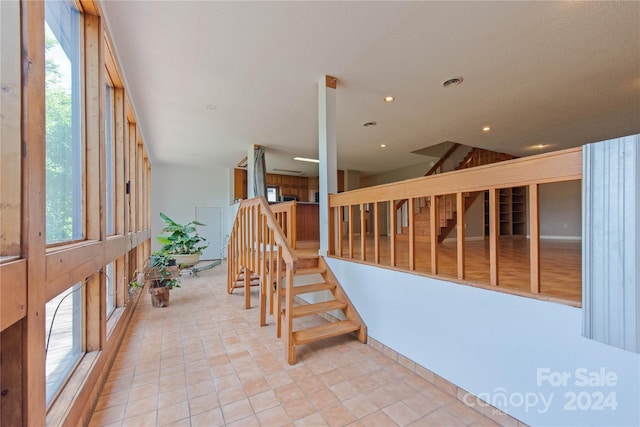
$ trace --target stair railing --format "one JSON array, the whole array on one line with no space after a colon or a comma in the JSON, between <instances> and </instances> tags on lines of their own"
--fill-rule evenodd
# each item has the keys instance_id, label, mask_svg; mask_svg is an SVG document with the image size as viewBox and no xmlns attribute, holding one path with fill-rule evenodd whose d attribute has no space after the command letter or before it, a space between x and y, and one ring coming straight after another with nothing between
<instances>
[{"instance_id":1,"label":"stair railing","mask_svg":"<svg viewBox=\"0 0 640 427\"><path fill-rule=\"evenodd\" d=\"M283 335L286 348L291 348L292 326L291 310L293 306L293 277L298 260L289 242L289 238L282 229L264 196L241 201L230 236L228 246L228 293L232 293L239 276L244 278L245 308L250 308L251 302L250 295L251 278L255 273L260 279L259 301L260 313L260 326L266 326L267 296L269 299L269 311L275 318L278 336ZM285 308L281 307L283 277L285 294ZM295 213L289 219L296 217Z\"/></svg>"},{"instance_id":2,"label":"stair railing","mask_svg":"<svg viewBox=\"0 0 640 427\"><path fill-rule=\"evenodd\" d=\"M292 249L296 249L296 242L297 238L296 234L297 226L297 202L295 201L283 202L269 205L277 223L279 224L286 237L288 242Z\"/></svg>"},{"instance_id":3,"label":"stair railing","mask_svg":"<svg viewBox=\"0 0 640 427\"><path fill-rule=\"evenodd\" d=\"M329 247L329 255L411 272L416 272L417 258L415 227L415 215L408 215L408 239L404 240L397 235L399 215L396 205L402 199L408 206L408 212L412 212L419 198L429 198L429 256L421 258L423 272L427 264L430 274L438 276L438 252L443 251L438 238L439 216L458 207L455 223L457 233L455 262L457 273L453 276L463 283L467 283L465 268L465 206L474 194L489 193L487 209L489 226L487 270L482 272L488 279L488 288L519 294L540 295L540 214L539 187L543 184L580 180L582 176L582 148L574 148L539 155L504 161L456 171L349 191L329 196L329 230L339 230L334 245ZM526 200L528 224L530 291L526 292L499 287L498 253L500 232L500 191L515 187L526 187ZM354 251L351 243L355 231L349 215L346 227L342 220L355 207L369 205L371 213L368 220L373 222L373 236L360 235L360 254ZM344 254L342 240L349 240L349 252ZM406 254L408 259L399 259L399 254ZM567 302L562 296L557 296L558 301Z\"/></svg>"}]
</instances>

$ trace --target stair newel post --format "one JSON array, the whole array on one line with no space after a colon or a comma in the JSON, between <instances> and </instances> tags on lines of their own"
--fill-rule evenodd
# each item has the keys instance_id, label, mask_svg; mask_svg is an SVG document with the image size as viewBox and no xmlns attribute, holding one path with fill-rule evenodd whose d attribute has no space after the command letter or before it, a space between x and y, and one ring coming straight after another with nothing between
<instances>
[{"instance_id":1,"label":"stair newel post","mask_svg":"<svg viewBox=\"0 0 640 427\"><path fill-rule=\"evenodd\" d=\"M295 346L293 340L293 318L292 314L293 304L293 265L287 263L286 268L285 301L285 346L287 350L287 360L289 364L296 364L296 357Z\"/></svg>"},{"instance_id":2,"label":"stair newel post","mask_svg":"<svg viewBox=\"0 0 640 427\"><path fill-rule=\"evenodd\" d=\"M276 275L275 298L275 306L276 328L277 337L280 338L282 333L282 318L281 295L282 267L282 248L279 243L277 247L276 258Z\"/></svg>"}]
</instances>

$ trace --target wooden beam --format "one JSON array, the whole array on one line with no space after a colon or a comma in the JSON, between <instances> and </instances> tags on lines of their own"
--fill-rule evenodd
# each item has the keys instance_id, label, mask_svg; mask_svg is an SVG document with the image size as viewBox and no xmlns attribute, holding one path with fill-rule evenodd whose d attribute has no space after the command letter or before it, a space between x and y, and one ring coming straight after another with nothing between
<instances>
[{"instance_id":1,"label":"wooden beam","mask_svg":"<svg viewBox=\"0 0 640 427\"><path fill-rule=\"evenodd\" d=\"M529 241L530 247L529 251L530 255L530 291L535 294L540 293L540 224L539 201L539 187L536 183L529 185L529 211L530 237Z\"/></svg>"},{"instance_id":2,"label":"wooden beam","mask_svg":"<svg viewBox=\"0 0 640 427\"><path fill-rule=\"evenodd\" d=\"M329 75L325 75L325 81L326 87L334 89L338 88L337 87L337 78Z\"/></svg>"},{"instance_id":3,"label":"wooden beam","mask_svg":"<svg viewBox=\"0 0 640 427\"><path fill-rule=\"evenodd\" d=\"M101 350L106 337L106 321L105 316L106 292L104 284L106 279L105 274L95 273L86 280L85 292L85 320L84 325L86 333L85 335L86 351L88 352Z\"/></svg>"},{"instance_id":4,"label":"wooden beam","mask_svg":"<svg viewBox=\"0 0 640 427\"><path fill-rule=\"evenodd\" d=\"M465 205L465 198L463 193L459 192L456 195L456 204L457 226L457 271L458 279L465 279Z\"/></svg>"},{"instance_id":5,"label":"wooden beam","mask_svg":"<svg viewBox=\"0 0 640 427\"><path fill-rule=\"evenodd\" d=\"M499 207L500 209L499 200L499 189L494 188L489 190L489 205L490 239L490 284L496 286L499 284L499 237L500 231L499 216Z\"/></svg>"}]
</instances>

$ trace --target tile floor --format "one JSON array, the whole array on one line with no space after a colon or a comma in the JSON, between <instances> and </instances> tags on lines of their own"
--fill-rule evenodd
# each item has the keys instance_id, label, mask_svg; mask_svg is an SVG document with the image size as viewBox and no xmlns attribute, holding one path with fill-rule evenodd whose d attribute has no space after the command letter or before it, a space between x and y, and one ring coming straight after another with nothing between
<instances>
[{"instance_id":1,"label":"tile floor","mask_svg":"<svg viewBox=\"0 0 640 427\"><path fill-rule=\"evenodd\" d=\"M258 327L257 288L253 290L253 309L244 310L242 290L232 295L226 294L226 263L195 277L183 278L182 288L171 290L170 305L165 308L152 308L148 294L142 295L89 425L94 426L327 426L494 426L498 425L371 346L362 344L352 337L340 337L298 348L298 364L290 366L284 360L282 343L276 337L272 318L266 327ZM312 322L325 322L319 317Z\"/></svg>"}]
</instances>

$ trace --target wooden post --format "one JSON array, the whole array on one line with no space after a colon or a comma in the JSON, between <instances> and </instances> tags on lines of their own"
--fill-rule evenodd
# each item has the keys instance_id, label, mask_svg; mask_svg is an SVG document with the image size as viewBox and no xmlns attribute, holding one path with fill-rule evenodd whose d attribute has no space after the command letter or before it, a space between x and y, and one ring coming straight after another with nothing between
<instances>
[{"instance_id":1,"label":"wooden post","mask_svg":"<svg viewBox=\"0 0 640 427\"><path fill-rule=\"evenodd\" d=\"M500 234L499 225L499 189L489 189L490 238L490 284L496 286L499 284L499 263L498 259L499 245L499 232Z\"/></svg>"},{"instance_id":2,"label":"wooden post","mask_svg":"<svg viewBox=\"0 0 640 427\"><path fill-rule=\"evenodd\" d=\"M457 271L458 279L464 279L465 275L465 199L463 193L459 192L456 194L457 216Z\"/></svg>"},{"instance_id":3,"label":"wooden post","mask_svg":"<svg viewBox=\"0 0 640 427\"><path fill-rule=\"evenodd\" d=\"M529 242L530 246L530 291L535 294L540 293L540 232L539 209L539 188L538 184L531 184L529 187L529 210L530 232L530 238Z\"/></svg>"}]
</instances>

